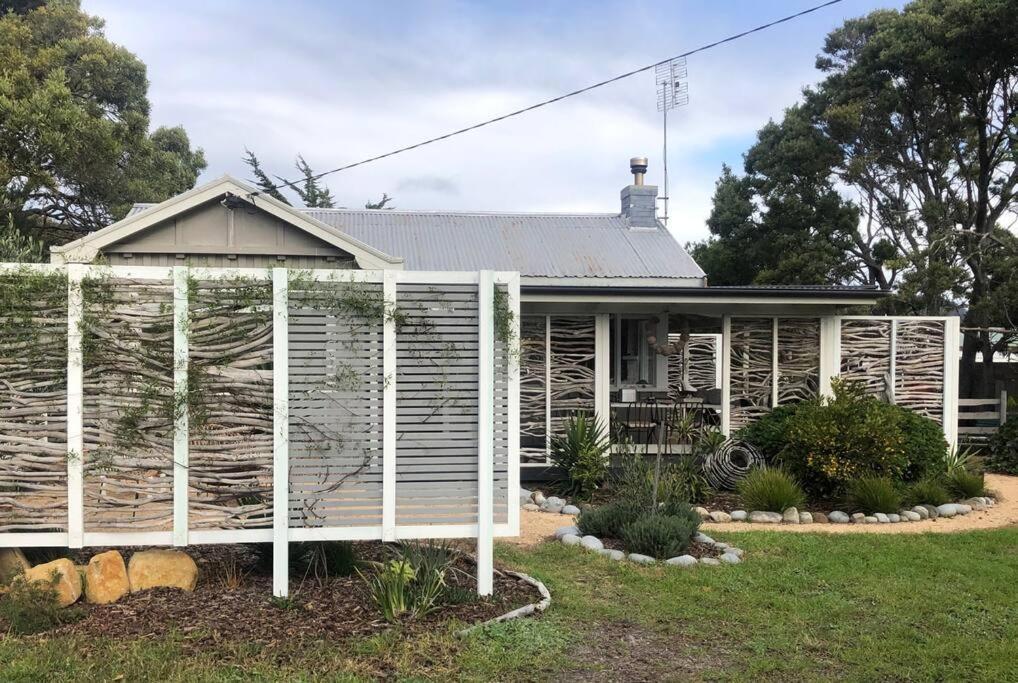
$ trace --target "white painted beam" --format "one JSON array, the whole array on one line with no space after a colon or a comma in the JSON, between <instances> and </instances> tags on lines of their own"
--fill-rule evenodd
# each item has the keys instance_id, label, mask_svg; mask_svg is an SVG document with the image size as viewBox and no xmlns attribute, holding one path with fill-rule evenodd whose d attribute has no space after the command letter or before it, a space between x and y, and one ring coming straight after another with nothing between
<instances>
[{"instance_id":1,"label":"white painted beam","mask_svg":"<svg viewBox=\"0 0 1018 683\"><path fill-rule=\"evenodd\" d=\"M508 445L507 463L508 471L508 490L507 495L508 515L507 519L514 536L518 536L520 532L520 508L518 497L520 486L520 381L522 345L521 333L520 292L520 277L518 273L512 273L506 282L508 297L508 305L512 318L510 337L506 346L508 357L507 402L508 416L507 433Z\"/></svg>"},{"instance_id":2,"label":"white painted beam","mask_svg":"<svg viewBox=\"0 0 1018 683\"><path fill-rule=\"evenodd\" d=\"M67 544L69 548L82 548L84 543L84 492L83 471L84 449L83 420L83 373L82 330L83 306L82 284L87 268L79 264L72 264L67 267L68 284L67 335L67 445Z\"/></svg>"},{"instance_id":3,"label":"white painted beam","mask_svg":"<svg viewBox=\"0 0 1018 683\"><path fill-rule=\"evenodd\" d=\"M731 348L732 320L730 315L723 315L722 320L722 333L720 358L721 362L721 432L727 437L731 435Z\"/></svg>"},{"instance_id":4,"label":"white painted beam","mask_svg":"<svg viewBox=\"0 0 1018 683\"><path fill-rule=\"evenodd\" d=\"M494 392L493 379L494 359L493 272L481 270L478 291L478 496L477 571L478 595L489 596L493 591L493 450ZM511 492L511 499L516 499L516 492Z\"/></svg>"},{"instance_id":5,"label":"white painted beam","mask_svg":"<svg viewBox=\"0 0 1018 683\"><path fill-rule=\"evenodd\" d=\"M173 486L173 545L180 547L188 545L189 514L188 497L189 471L189 413L188 390L189 338L188 293L188 267L176 265L173 269L173 285L174 319L173 323L174 361L173 379L174 387Z\"/></svg>"},{"instance_id":6,"label":"white painted beam","mask_svg":"<svg viewBox=\"0 0 1018 683\"><path fill-rule=\"evenodd\" d=\"M288 271L284 268L274 268L272 272L273 290L273 507L273 596L284 597L288 596L289 534L289 473L288 450L289 445L288 328Z\"/></svg>"},{"instance_id":7,"label":"white painted beam","mask_svg":"<svg viewBox=\"0 0 1018 683\"><path fill-rule=\"evenodd\" d=\"M397 428L396 430L397 374L396 320L392 314L396 309L398 299L396 271L388 271L384 273L383 286L384 313L383 328L383 445L382 468L382 537L384 541L396 541L396 479L397 473L396 464Z\"/></svg>"},{"instance_id":8,"label":"white painted beam","mask_svg":"<svg viewBox=\"0 0 1018 683\"><path fill-rule=\"evenodd\" d=\"M959 379L961 339L960 318L956 317L947 317L944 321L944 344L943 413L942 419L945 437L950 447L957 447L958 437L959 402ZM1006 403L1000 408L1006 412Z\"/></svg>"}]
</instances>

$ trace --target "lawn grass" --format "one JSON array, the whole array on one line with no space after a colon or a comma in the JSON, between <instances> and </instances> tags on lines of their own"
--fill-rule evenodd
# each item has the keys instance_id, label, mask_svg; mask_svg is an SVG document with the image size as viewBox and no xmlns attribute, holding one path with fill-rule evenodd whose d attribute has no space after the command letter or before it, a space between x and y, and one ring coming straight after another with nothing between
<instances>
[{"instance_id":1,"label":"lawn grass","mask_svg":"<svg viewBox=\"0 0 1018 683\"><path fill-rule=\"evenodd\" d=\"M1015 680L1018 676L1018 529L935 535L837 535L749 532L721 537L747 550L747 562L736 567L646 568L595 557L578 548L549 543L530 550L499 546L500 560L545 581L553 595L553 607L543 618L498 625L460 641L453 626L404 634L393 632L364 641L295 647L227 645L198 651L182 636L152 641L82 641L68 637L0 639L0 669L3 679L136 680L360 680L389 675L406 679L526 680L653 679L762 680Z\"/></svg>"}]
</instances>

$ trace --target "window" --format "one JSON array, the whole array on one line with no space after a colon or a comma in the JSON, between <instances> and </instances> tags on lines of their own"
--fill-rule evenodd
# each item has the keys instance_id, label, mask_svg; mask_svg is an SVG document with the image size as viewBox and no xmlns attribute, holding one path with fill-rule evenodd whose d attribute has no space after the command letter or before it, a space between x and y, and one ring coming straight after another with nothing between
<instances>
[{"instance_id":1,"label":"window","mask_svg":"<svg viewBox=\"0 0 1018 683\"><path fill-rule=\"evenodd\" d=\"M657 353L654 347L667 342L667 315L650 316L612 314L610 320L611 358L611 389L625 388L640 388L650 390L665 390L667 381L667 357Z\"/></svg>"}]
</instances>

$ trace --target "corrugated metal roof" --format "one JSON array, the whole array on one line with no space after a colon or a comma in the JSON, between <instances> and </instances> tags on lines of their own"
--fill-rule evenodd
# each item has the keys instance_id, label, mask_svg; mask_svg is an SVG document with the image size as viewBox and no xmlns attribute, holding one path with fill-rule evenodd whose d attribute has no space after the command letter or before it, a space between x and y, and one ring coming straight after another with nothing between
<instances>
[{"instance_id":1,"label":"corrugated metal roof","mask_svg":"<svg viewBox=\"0 0 1018 683\"><path fill-rule=\"evenodd\" d=\"M487 269L517 271L527 277L570 278L634 278L677 279L702 278L704 273L666 228L630 228L627 219L617 214L538 214L425 212L395 210L302 209L311 217L390 255L403 258L407 270L470 270ZM150 206L139 204L132 209L132 214Z\"/></svg>"}]
</instances>

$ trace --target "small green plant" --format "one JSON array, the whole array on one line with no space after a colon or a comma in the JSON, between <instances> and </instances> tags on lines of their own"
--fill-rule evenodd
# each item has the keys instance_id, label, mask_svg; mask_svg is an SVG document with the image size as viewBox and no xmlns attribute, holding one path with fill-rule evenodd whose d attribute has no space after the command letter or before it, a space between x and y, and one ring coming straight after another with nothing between
<instances>
[{"instance_id":1,"label":"small green plant","mask_svg":"<svg viewBox=\"0 0 1018 683\"><path fill-rule=\"evenodd\" d=\"M975 452L970 447L960 447L956 445L945 453L943 469L945 473L949 475L959 470L964 470L968 468Z\"/></svg>"},{"instance_id":2,"label":"small green plant","mask_svg":"<svg viewBox=\"0 0 1018 683\"><path fill-rule=\"evenodd\" d=\"M862 477L850 483L847 492L847 499L849 506L852 510L869 514L876 513L896 513L901 507L901 496L891 479L884 477L871 477Z\"/></svg>"},{"instance_id":3,"label":"small green plant","mask_svg":"<svg viewBox=\"0 0 1018 683\"><path fill-rule=\"evenodd\" d=\"M356 558L353 544L348 541L319 541L300 544L296 550L298 554L298 562L306 566L306 574L313 575L320 583L329 577L346 576L352 575L356 568Z\"/></svg>"},{"instance_id":4,"label":"small green plant","mask_svg":"<svg viewBox=\"0 0 1018 683\"><path fill-rule=\"evenodd\" d=\"M780 512L791 507L801 507L805 501L805 494L793 476L780 468L757 468L750 471L737 485L737 491L747 509L761 511L775 511Z\"/></svg>"},{"instance_id":5,"label":"small green plant","mask_svg":"<svg viewBox=\"0 0 1018 683\"><path fill-rule=\"evenodd\" d=\"M638 518L647 511L630 502L622 500L616 500L603 505L585 509L578 518L577 525L583 534L604 537L619 538L624 527Z\"/></svg>"},{"instance_id":6,"label":"small green plant","mask_svg":"<svg viewBox=\"0 0 1018 683\"><path fill-rule=\"evenodd\" d=\"M299 610L301 606L296 596L272 596L269 601L274 608L285 611Z\"/></svg>"},{"instance_id":7,"label":"small green plant","mask_svg":"<svg viewBox=\"0 0 1018 683\"><path fill-rule=\"evenodd\" d=\"M987 471L992 472L1011 475L1018 475L1018 416L1012 416L1009 420L999 427L988 442L988 455L984 464Z\"/></svg>"},{"instance_id":8,"label":"small green plant","mask_svg":"<svg viewBox=\"0 0 1018 683\"><path fill-rule=\"evenodd\" d=\"M983 474L970 472L962 468L954 471L945 476L945 484L948 492L957 498L962 499L985 496L986 492L985 482Z\"/></svg>"},{"instance_id":9,"label":"small green plant","mask_svg":"<svg viewBox=\"0 0 1018 683\"><path fill-rule=\"evenodd\" d=\"M936 506L950 502L950 495L942 482L940 478L928 477L911 484L905 489L904 502L909 506L913 506L926 504Z\"/></svg>"},{"instance_id":10,"label":"small green plant","mask_svg":"<svg viewBox=\"0 0 1018 683\"><path fill-rule=\"evenodd\" d=\"M449 546L418 543L409 543L393 549L394 558L385 563L375 563L375 572L368 574L357 570L368 586L373 600L387 621L396 621L405 614L415 618L423 616L433 611L447 599L448 585L445 580L454 560L454 552Z\"/></svg>"},{"instance_id":11,"label":"small green plant","mask_svg":"<svg viewBox=\"0 0 1018 683\"><path fill-rule=\"evenodd\" d=\"M6 622L13 633L24 635L42 632L59 625L79 620L83 614L80 608L72 607L62 608L57 601L57 593L54 587L59 578L55 570L50 583L40 581L30 582L21 577L16 578L5 593L0 599L0 617Z\"/></svg>"},{"instance_id":12,"label":"small green plant","mask_svg":"<svg viewBox=\"0 0 1018 683\"><path fill-rule=\"evenodd\" d=\"M410 599L409 585L416 577L416 573L408 561L394 559L380 565L378 570L370 576L362 575L367 583L373 599L387 621L394 622L407 611Z\"/></svg>"},{"instance_id":13,"label":"small green plant","mask_svg":"<svg viewBox=\"0 0 1018 683\"><path fill-rule=\"evenodd\" d=\"M563 434L553 436L551 440L550 457L553 464L565 471L567 494L585 499L603 484L608 474L608 457L610 450L610 442L603 424L596 418L583 413L578 413L569 418Z\"/></svg>"},{"instance_id":14,"label":"small green plant","mask_svg":"<svg viewBox=\"0 0 1018 683\"><path fill-rule=\"evenodd\" d=\"M698 520L694 525L688 518L662 514L647 514L623 527L621 537L628 551L652 556L661 559L672 557L681 554L687 550L698 527Z\"/></svg>"}]
</instances>

